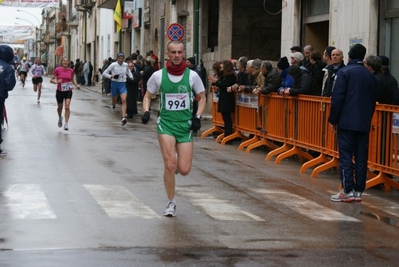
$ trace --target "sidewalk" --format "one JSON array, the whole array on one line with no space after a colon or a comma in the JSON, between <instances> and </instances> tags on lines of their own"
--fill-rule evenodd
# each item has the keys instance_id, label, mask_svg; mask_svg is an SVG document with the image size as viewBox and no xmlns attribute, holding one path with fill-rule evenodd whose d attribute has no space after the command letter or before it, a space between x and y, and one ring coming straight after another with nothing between
<instances>
[{"instance_id":1,"label":"sidewalk","mask_svg":"<svg viewBox=\"0 0 399 267\"><path fill-rule=\"evenodd\" d=\"M97 93L102 94L102 84L99 82L95 82L95 85L89 86L81 86L82 89L86 89ZM202 115L202 120L212 120L211 109L211 104L209 100L207 104L206 102L206 106L204 111ZM154 99L152 99L151 104L151 109L153 113L157 113L159 105L158 104L158 97ZM140 115L141 112L141 104L138 104L138 109ZM111 98L110 94L107 95ZM104 94L103 94L104 96L106 95Z\"/></svg>"}]
</instances>

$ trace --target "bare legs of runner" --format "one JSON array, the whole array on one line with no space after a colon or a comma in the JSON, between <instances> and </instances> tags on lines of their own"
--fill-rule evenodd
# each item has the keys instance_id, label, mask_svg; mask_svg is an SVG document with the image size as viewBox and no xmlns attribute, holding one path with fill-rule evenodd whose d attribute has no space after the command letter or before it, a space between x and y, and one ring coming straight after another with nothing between
<instances>
[{"instance_id":1,"label":"bare legs of runner","mask_svg":"<svg viewBox=\"0 0 399 267\"><path fill-rule=\"evenodd\" d=\"M184 176L189 174L191 169L193 153L193 142L180 143L176 144L175 138L171 136L163 134L159 134L158 139L163 159L164 165L164 174L163 176L165 188L167 196L170 201L174 199L175 191L175 172L178 168L179 173ZM177 157L175 156L177 151Z\"/></svg>"}]
</instances>

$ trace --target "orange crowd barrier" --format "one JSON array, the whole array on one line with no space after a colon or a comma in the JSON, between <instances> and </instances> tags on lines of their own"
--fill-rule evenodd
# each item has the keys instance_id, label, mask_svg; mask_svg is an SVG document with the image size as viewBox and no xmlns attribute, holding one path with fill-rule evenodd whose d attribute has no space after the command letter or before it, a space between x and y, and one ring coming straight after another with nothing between
<instances>
[{"instance_id":1,"label":"orange crowd barrier","mask_svg":"<svg viewBox=\"0 0 399 267\"><path fill-rule=\"evenodd\" d=\"M220 133L216 140L218 143L224 136L224 131L223 126L224 128L224 123L223 119L221 115L217 110L218 110L218 97L216 92L212 92L212 98L211 96L212 103L211 107L212 121L213 127L203 132L201 136L201 139L203 139L207 136L214 133L214 132L218 132Z\"/></svg>"},{"instance_id":2,"label":"orange crowd barrier","mask_svg":"<svg viewBox=\"0 0 399 267\"><path fill-rule=\"evenodd\" d=\"M222 142L238 138L244 139L237 149L241 150L245 148L247 153L252 149L264 145L271 149L265 159L270 160L276 155L275 163L279 163L284 159L293 155L297 155L308 160L300 167L300 172L305 173L307 169L314 167L310 176L314 178L321 172L333 168L339 168L338 142L336 134L330 129L328 121L331 103L330 98L302 95L295 97L283 96L274 93L267 95L238 94L236 110L234 117L234 127L236 131L233 136L223 138ZM392 188L399 189L399 182L391 177L399 175L399 107L395 106L377 104L372 120L372 125L370 133L368 168L369 168L367 184L367 188L380 184L384 185L385 190ZM215 108L212 114L214 123L213 128L203 133L209 134L210 130L214 131L215 127L223 127L223 121ZM249 139L242 133L247 133L253 136Z\"/></svg>"}]
</instances>

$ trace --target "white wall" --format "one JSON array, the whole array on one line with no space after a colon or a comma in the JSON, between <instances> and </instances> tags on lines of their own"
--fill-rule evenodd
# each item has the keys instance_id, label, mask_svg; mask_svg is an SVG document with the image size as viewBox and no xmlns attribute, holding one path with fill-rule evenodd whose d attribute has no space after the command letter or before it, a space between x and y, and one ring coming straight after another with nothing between
<instances>
[{"instance_id":1,"label":"white wall","mask_svg":"<svg viewBox=\"0 0 399 267\"><path fill-rule=\"evenodd\" d=\"M361 43L367 48L367 54L375 54L377 50L378 30L378 0L353 0L349 1L345 0L332 0L330 7L330 38L329 43L334 46L335 46L343 51L345 58L345 62L347 61L347 57L350 47L350 41L356 39L361 39Z\"/></svg>"},{"instance_id":2,"label":"white wall","mask_svg":"<svg viewBox=\"0 0 399 267\"><path fill-rule=\"evenodd\" d=\"M329 32L329 45L332 45L342 50L346 61L350 45L350 40L355 39L361 39L363 44L367 49L367 54L375 54L377 50L378 24L378 0L330 0L330 7L329 22L330 27ZM301 0L286 0L287 6L283 8L282 13L281 55L282 56L289 56L291 46L300 44L300 31L301 27L300 20Z\"/></svg>"},{"instance_id":3,"label":"white wall","mask_svg":"<svg viewBox=\"0 0 399 267\"><path fill-rule=\"evenodd\" d=\"M289 58L290 52L290 48L295 45L300 45L300 20L301 16L300 11L300 0L288 0L282 10L281 36L281 57L286 56Z\"/></svg>"},{"instance_id":4,"label":"white wall","mask_svg":"<svg viewBox=\"0 0 399 267\"><path fill-rule=\"evenodd\" d=\"M99 48L97 61L100 66L102 66L102 61L110 57L114 58L115 56L113 52L114 50L114 24L113 13L114 11L110 9L100 8L98 19L98 24ZM110 43L109 52L107 46L108 38L108 34L110 37Z\"/></svg>"}]
</instances>

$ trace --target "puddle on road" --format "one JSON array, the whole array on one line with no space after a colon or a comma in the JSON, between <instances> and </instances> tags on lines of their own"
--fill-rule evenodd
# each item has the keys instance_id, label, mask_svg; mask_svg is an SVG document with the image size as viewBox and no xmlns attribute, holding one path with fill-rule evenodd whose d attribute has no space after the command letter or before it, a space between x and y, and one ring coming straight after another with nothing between
<instances>
[{"instance_id":1,"label":"puddle on road","mask_svg":"<svg viewBox=\"0 0 399 267\"><path fill-rule=\"evenodd\" d=\"M386 216L380 215L374 213L363 211L359 211L360 214L376 219L392 226L399 227L398 222L395 220L391 218Z\"/></svg>"}]
</instances>

